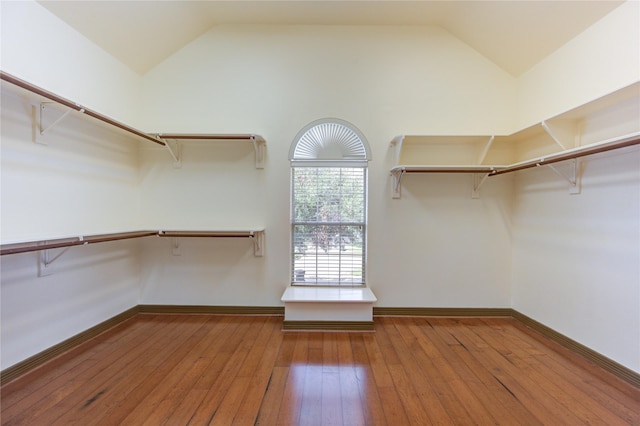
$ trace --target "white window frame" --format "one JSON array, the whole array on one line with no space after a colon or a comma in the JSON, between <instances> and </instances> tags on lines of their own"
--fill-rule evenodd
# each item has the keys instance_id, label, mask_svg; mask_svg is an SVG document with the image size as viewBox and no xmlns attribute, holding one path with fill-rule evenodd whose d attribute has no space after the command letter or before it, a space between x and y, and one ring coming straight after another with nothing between
<instances>
[{"instance_id":1,"label":"white window frame","mask_svg":"<svg viewBox=\"0 0 640 426\"><path fill-rule=\"evenodd\" d=\"M361 132L353 125L343 120L331 118L314 121L303 128L296 136L290 148L291 174L291 228L290 277L292 285L323 286L366 286L367 227L368 189L368 162L371 158L369 145ZM343 169L364 168L362 189L364 216L361 221L334 221L326 223L319 221L306 222L296 221L294 213L295 204L294 193L294 177L296 168L339 168ZM362 226L361 240L361 258L362 264L360 280L353 281L354 275L342 274L342 260L350 258L358 260L358 255L353 252L341 254L342 242L338 243L337 254L335 246L330 248L334 252L322 254L316 241L315 252L311 249L311 256L316 255L316 263L320 257L329 256L338 262L337 273L334 265L329 274L331 278L319 277L317 262L313 271L313 276L307 275L305 269L296 269L296 255L300 256L299 247L296 253L296 228L303 225L336 227L343 226ZM342 235L338 234L338 238L342 241ZM355 250L353 246L347 250Z\"/></svg>"}]
</instances>

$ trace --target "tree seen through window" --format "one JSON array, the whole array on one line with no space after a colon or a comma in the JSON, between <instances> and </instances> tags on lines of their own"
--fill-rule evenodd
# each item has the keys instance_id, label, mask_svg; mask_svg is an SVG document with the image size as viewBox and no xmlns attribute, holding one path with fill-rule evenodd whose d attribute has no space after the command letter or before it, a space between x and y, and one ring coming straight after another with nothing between
<instances>
[{"instance_id":1,"label":"tree seen through window","mask_svg":"<svg viewBox=\"0 0 640 426\"><path fill-rule=\"evenodd\" d=\"M292 215L294 283L303 284L351 285L364 285L364 273L366 213L366 168L316 167L293 167L292 172L293 210Z\"/></svg>"}]
</instances>

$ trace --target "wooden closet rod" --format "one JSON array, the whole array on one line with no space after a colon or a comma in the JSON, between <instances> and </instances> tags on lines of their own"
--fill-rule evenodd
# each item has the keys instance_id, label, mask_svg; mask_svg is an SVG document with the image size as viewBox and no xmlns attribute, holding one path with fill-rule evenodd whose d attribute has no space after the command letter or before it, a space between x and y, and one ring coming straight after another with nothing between
<instances>
[{"instance_id":1,"label":"wooden closet rod","mask_svg":"<svg viewBox=\"0 0 640 426\"><path fill-rule=\"evenodd\" d=\"M46 240L26 243L20 243L3 245L0 251L0 255L6 255L30 252L50 249L61 248L98 243L143 237L154 236L158 235L157 231L137 231L131 232L98 235L92 236L63 238L47 242Z\"/></svg>"},{"instance_id":2,"label":"wooden closet rod","mask_svg":"<svg viewBox=\"0 0 640 426\"><path fill-rule=\"evenodd\" d=\"M98 243L128 239L153 236L168 237L206 237L229 238L256 238L265 231L260 230L254 231L164 231L148 230L146 231L136 231L117 233L63 238L59 238L51 240L44 240L5 244L0 247L0 255L9 255L51 249L63 248Z\"/></svg>"},{"instance_id":3,"label":"wooden closet rod","mask_svg":"<svg viewBox=\"0 0 640 426\"><path fill-rule=\"evenodd\" d=\"M25 81L0 70L0 78L5 81L26 90L55 102L69 108L89 116L142 138L160 145L165 146L165 143L148 134L112 119L104 115L90 109L84 107L78 104Z\"/></svg>"},{"instance_id":4,"label":"wooden closet rod","mask_svg":"<svg viewBox=\"0 0 640 426\"><path fill-rule=\"evenodd\" d=\"M628 147L640 144L640 135L636 134L617 140L613 141L579 147L556 154L551 155L506 167L489 174L489 176L494 176L526 169L578 158L585 156L591 155Z\"/></svg>"},{"instance_id":5,"label":"wooden closet rod","mask_svg":"<svg viewBox=\"0 0 640 426\"><path fill-rule=\"evenodd\" d=\"M157 236L164 237L213 237L236 238L247 238L255 236L255 232L251 231L159 231Z\"/></svg>"},{"instance_id":6,"label":"wooden closet rod","mask_svg":"<svg viewBox=\"0 0 640 426\"><path fill-rule=\"evenodd\" d=\"M500 166L490 166L478 165L462 166L435 165L431 166L397 166L391 169L391 173L405 172L406 173L491 173L498 169Z\"/></svg>"},{"instance_id":7,"label":"wooden closet rod","mask_svg":"<svg viewBox=\"0 0 640 426\"><path fill-rule=\"evenodd\" d=\"M219 140L223 141L228 140L243 140L262 139L259 136L251 134L175 134L161 133L157 135L157 136L163 139L190 140Z\"/></svg>"}]
</instances>

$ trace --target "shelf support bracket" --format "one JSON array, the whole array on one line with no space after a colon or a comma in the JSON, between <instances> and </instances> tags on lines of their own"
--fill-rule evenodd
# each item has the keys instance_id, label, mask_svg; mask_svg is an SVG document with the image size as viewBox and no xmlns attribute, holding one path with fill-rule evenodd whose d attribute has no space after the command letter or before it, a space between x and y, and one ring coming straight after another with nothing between
<instances>
[{"instance_id":1,"label":"shelf support bracket","mask_svg":"<svg viewBox=\"0 0 640 426\"><path fill-rule=\"evenodd\" d=\"M404 169L400 169L391 171L392 179L392 199L401 199L401 184L402 178L406 172Z\"/></svg>"},{"instance_id":2,"label":"shelf support bracket","mask_svg":"<svg viewBox=\"0 0 640 426\"><path fill-rule=\"evenodd\" d=\"M252 239L254 246L254 256L259 257L263 257L264 255L264 248L265 232L263 231L257 231L252 234L250 238Z\"/></svg>"},{"instance_id":3,"label":"shelf support bracket","mask_svg":"<svg viewBox=\"0 0 640 426\"><path fill-rule=\"evenodd\" d=\"M34 116L34 142L45 145L47 145L47 141L45 138L45 133L52 129L66 118L71 112L70 108L60 114L52 123L45 125L45 119L46 111L50 109L49 106L55 103L51 102L42 102L37 105L33 104Z\"/></svg>"},{"instance_id":4,"label":"shelf support bracket","mask_svg":"<svg viewBox=\"0 0 640 426\"><path fill-rule=\"evenodd\" d=\"M264 163L266 148L266 142L261 136L251 135L251 141L253 145L255 153L255 165L256 169L264 169Z\"/></svg>"},{"instance_id":5,"label":"shelf support bracket","mask_svg":"<svg viewBox=\"0 0 640 426\"><path fill-rule=\"evenodd\" d=\"M180 238L178 237L172 237L171 240L172 255L175 256L181 256L181 251Z\"/></svg>"},{"instance_id":6,"label":"shelf support bracket","mask_svg":"<svg viewBox=\"0 0 640 426\"><path fill-rule=\"evenodd\" d=\"M481 165L485 159L487 154L493 143L496 135L492 135L483 149L479 157L478 158L477 164Z\"/></svg>"},{"instance_id":7,"label":"shelf support bracket","mask_svg":"<svg viewBox=\"0 0 640 426\"><path fill-rule=\"evenodd\" d=\"M546 164L552 171L565 180L569 183L569 193L573 195L580 194L581 190L579 179L579 164L578 159L573 159L569 160L569 173L564 173L563 171L552 164ZM543 164L538 164L538 166L545 165Z\"/></svg>"},{"instance_id":8,"label":"shelf support bracket","mask_svg":"<svg viewBox=\"0 0 640 426\"><path fill-rule=\"evenodd\" d=\"M479 192L480 188L486 180L490 173L474 173L472 176L472 182L473 186L471 198L476 199L480 198L480 194Z\"/></svg>"},{"instance_id":9,"label":"shelf support bracket","mask_svg":"<svg viewBox=\"0 0 640 426\"><path fill-rule=\"evenodd\" d=\"M398 164L400 160L400 155L405 137L404 135L399 135L395 137L394 137L390 143L390 148L391 146L393 159L394 164Z\"/></svg>"},{"instance_id":10,"label":"shelf support bracket","mask_svg":"<svg viewBox=\"0 0 640 426\"><path fill-rule=\"evenodd\" d=\"M569 148L563 144L555 133L551 128L547 122L545 120L541 123L544 130L562 150L565 151Z\"/></svg>"},{"instance_id":11,"label":"shelf support bracket","mask_svg":"<svg viewBox=\"0 0 640 426\"><path fill-rule=\"evenodd\" d=\"M180 143L176 141L167 140L162 138L160 134L155 136L158 141L162 142L170 154L174 161L174 168L178 169L182 167L181 159L181 155L182 151Z\"/></svg>"},{"instance_id":12,"label":"shelf support bracket","mask_svg":"<svg viewBox=\"0 0 640 426\"><path fill-rule=\"evenodd\" d=\"M68 251L70 247L67 247L62 250L56 255L52 257L51 249L47 249L43 250L38 253L38 277L42 277L54 274L54 262L58 259Z\"/></svg>"}]
</instances>

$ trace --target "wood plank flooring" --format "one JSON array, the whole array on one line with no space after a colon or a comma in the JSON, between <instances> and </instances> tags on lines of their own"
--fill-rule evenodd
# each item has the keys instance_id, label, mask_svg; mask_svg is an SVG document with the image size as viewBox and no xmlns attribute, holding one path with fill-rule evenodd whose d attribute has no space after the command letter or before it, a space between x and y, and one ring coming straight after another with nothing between
<instances>
[{"instance_id":1,"label":"wood plank flooring","mask_svg":"<svg viewBox=\"0 0 640 426\"><path fill-rule=\"evenodd\" d=\"M2 425L341 425L421 425L438 424L465 425L574 425L591 424L614 425L640 425L640 390L588 362L510 318L434 318L376 317L375 332L282 332L282 316L138 315L40 368L2 387L0 397Z\"/></svg>"}]
</instances>

